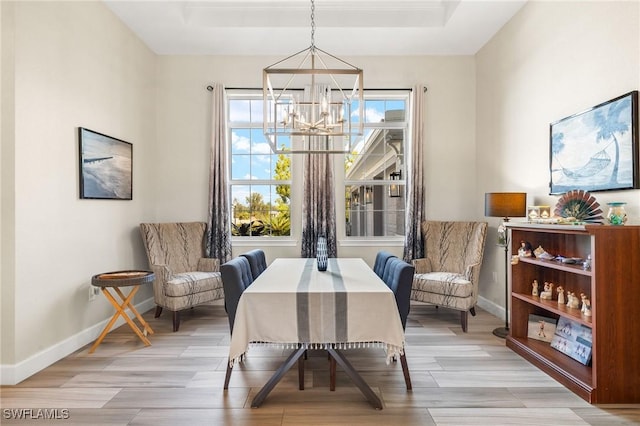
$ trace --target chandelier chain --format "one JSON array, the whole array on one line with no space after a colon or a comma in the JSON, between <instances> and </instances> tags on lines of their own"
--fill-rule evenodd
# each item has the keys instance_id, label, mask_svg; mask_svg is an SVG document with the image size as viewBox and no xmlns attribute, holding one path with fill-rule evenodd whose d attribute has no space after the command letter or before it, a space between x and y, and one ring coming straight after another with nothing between
<instances>
[{"instance_id":1,"label":"chandelier chain","mask_svg":"<svg viewBox=\"0 0 640 426\"><path fill-rule=\"evenodd\" d=\"M314 37L315 33L315 5L314 0L311 0L311 46L314 47L315 45Z\"/></svg>"}]
</instances>

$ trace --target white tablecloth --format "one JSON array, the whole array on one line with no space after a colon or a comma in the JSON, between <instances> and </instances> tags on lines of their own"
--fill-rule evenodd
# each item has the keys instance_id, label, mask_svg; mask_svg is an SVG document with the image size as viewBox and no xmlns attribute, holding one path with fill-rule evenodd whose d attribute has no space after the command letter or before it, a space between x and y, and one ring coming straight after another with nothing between
<instances>
[{"instance_id":1,"label":"white tablecloth","mask_svg":"<svg viewBox=\"0 0 640 426\"><path fill-rule=\"evenodd\" d=\"M293 258L275 260L244 292L239 302L232 334L229 359L233 362L246 352L250 344L264 344L295 348L302 344L310 348L323 348L330 344L339 349L380 345L385 348L388 360L402 352L404 345L404 332L393 293L362 259L341 258L329 260L327 271L321 273L317 269L315 259Z\"/></svg>"}]
</instances>

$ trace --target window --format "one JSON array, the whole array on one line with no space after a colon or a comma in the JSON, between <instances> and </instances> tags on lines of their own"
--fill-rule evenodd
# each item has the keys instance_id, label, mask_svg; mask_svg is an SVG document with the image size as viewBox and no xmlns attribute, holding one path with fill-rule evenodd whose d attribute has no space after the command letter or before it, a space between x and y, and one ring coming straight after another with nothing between
<instances>
[{"instance_id":1,"label":"window","mask_svg":"<svg viewBox=\"0 0 640 426\"><path fill-rule=\"evenodd\" d=\"M291 182L291 155L273 154L263 133L262 122L263 103L261 94L252 93L236 94L228 93L228 100L230 147L230 182L232 225L232 236L290 236L291 228L290 206Z\"/></svg>"},{"instance_id":2,"label":"window","mask_svg":"<svg viewBox=\"0 0 640 426\"><path fill-rule=\"evenodd\" d=\"M408 116L409 92L383 92L365 91L365 130L363 135L352 140L352 153L345 155L345 164L344 197L346 222L345 231L347 237L381 237L404 236L405 230L405 198L404 189L405 167L405 143L408 132Z\"/></svg>"},{"instance_id":3,"label":"window","mask_svg":"<svg viewBox=\"0 0 640 426\"><path fill-rule=\"evenodd\" d=\"M337 204L344 202L344 210L338 208L337 212L344 212L345 227L344 234L348 237L391 237L405 236L405 143L407 139L409 124L409 91L364 91L365 111L364 135L351 138L351 152L344 155L344 164L340 160L341 156L335 156L337 198L343 198ZM261 90L227 91L228 101L228 126L230 138L230 179L232 236L237 237L291 237L292 209L292 185L296 185L294 193L302 190L301 178L292 178L292 171L300 171L291 164L300 155L284 154L273 154L263 132L263 102ZM278 137L280 148L291 149L291 142L288 138ZM344 174L338 170L344 166ZM296 203L295 213L300 211Z\"/></svg>"}]
</instances>

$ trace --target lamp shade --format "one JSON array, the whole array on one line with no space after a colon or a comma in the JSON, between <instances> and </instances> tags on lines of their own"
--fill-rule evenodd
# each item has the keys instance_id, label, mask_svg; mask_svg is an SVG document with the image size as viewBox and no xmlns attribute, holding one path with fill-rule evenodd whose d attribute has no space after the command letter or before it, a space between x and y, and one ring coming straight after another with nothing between
<instances>
[{"instance_id":1,"label":"lamp shade","mask_svg":"<svg viewBox=\"0 0 640 426\"><path fill-rule=\"evenodd\" d=\"M500 217L504 218L513 217L522 217L526 216L526 193L518 192L497 192L495 193L485 193L485 216L492 217Z\"/></svg>"}]
</instances>

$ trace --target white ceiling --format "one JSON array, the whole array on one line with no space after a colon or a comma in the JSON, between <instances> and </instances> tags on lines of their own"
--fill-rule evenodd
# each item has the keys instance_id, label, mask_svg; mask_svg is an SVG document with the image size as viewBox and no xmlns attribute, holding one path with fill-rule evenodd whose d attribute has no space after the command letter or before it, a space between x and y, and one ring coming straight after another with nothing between
<instances>
[{"instance_id":1,"label":"white ceiling","mask_svg":"<svg viewBox=\"0 0 640 426\"><path fill-rule=\"evenodd\" d=\"M336 55L467 55L476 53L528 0L315 0L315 46ZM158 55L284 55L293 53L311 46L311 0L237 0L171 1L149 0L139 1L117 0L103 0L108 7Z\"/></svg>"}]
</instances>

